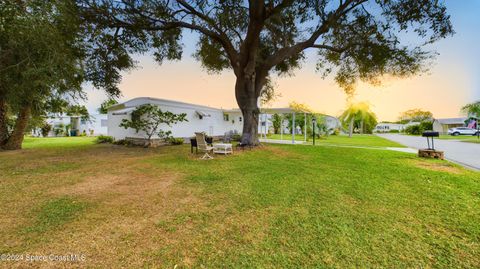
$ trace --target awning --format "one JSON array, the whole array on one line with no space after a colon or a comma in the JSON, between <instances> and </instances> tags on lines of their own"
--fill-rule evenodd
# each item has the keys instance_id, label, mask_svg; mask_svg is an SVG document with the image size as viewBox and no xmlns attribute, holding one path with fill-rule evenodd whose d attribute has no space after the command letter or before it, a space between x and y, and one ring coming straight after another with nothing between
<instances>
[{"instance_id":1,"label":"awning","mask_svg":"<svg viewBox=\"0 0 480 269\"><path fill-rule=\"evenodd\" d=\"M209 117L212 116L208 113L203 111L196 110L196 112L199 116L204 117Z\"/></svg>"},{"instance_id":2,"label":"awning","mask_svg":"<svg viewBox=\"0 0 480 269\"><path fill-rule=\"evenodd\" d=\"M112 111L112 115L126 115L130 112L136 109L135 107L129 107L122 109L114 111L113 113Z\"/></svg>"}]
</instances>

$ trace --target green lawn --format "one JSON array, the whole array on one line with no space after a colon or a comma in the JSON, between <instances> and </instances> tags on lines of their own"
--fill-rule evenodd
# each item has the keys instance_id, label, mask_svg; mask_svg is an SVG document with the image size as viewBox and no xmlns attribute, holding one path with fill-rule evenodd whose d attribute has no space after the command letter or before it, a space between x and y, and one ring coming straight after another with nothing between
<instances>
[{"instance_id":1,"label":"green lawn","mask_svg":"<svg viewBox=\"0 0 480 269\"><path fill-rule=\"evenodd\" d=\"M78 266L98 268L138 267L171 268L246 268L480 268L480 173L472 172L445 161L419 159L413 154L381 150L338 147L323 147L280 145L265 145L256 149L237 152L232 156L216 156L215 160L203 161L190 154L189 145L150 149L94 144L88 138L27 139L25 151L0 152L0 202L3 207L0 225L0 253L77 253L86 255L86 261ZM0 261L0 267L53 266L60 267L72 264L26 263ZM383 145L384 141L377 137L362 138L366 143Z\"/></svg>"},{"instance_id":2,"label":"green lawn","mask_svg":"<svg viewBox=\"0 0 480 269\"><path fill-rule=\"evenodd\" d=\"M351 138L345 135L331 135L327 137L323 137L319 139L316 139L316 145L332 145L353 146L376 147L405 147L405 146L389 140L373 135L366 135L354 134ZM280 140L282 137L278 134L272 134L267 137L270 139L275 139ZM300 135L296 135L296 141L303 141L304 137ZM291 140L291 136L283 135L283 140ZM308 142L312 143L311 137Z\"/></svg>"},{"instance_id":3,"label":"green lawn","mask_svg":"<svg viewBox=\"0 0 480 269\"><path fill-rule=\"evenodd\" d=\"M45 138L25 137L24 142L22 146L24 149L39 148L45 149L46 148L73 148L89 146L93 145L96 137L51 137Z\"/></svg>"},{"instance_id":4,"label":"green lawn","mask_svg":"<svg viewBox=\"0 0 480 269\"><path fill-rule=\"evenodd\" d=\"M440 135L439 139L450 140L458 140L463 142L476 143L480 143L480 138L479 140L477 136L465 135L456 136L446 135Z\"/></svg>"}]
</instances>

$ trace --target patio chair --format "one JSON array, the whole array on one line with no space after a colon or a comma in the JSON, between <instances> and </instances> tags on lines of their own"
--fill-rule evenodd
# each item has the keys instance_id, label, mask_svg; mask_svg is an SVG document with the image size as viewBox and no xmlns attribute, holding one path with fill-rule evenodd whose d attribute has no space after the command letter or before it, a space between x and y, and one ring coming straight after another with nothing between
<instances>
[{"instance_id":1,"label":"patio chair","mask_svg":"<svg viewBox=\"0 0 480 269\"><path fill-rule=\"evenodd\" d=\"M195 133L196 137L197 147L200 152L204 152L205 154L200 158L203 159L213 159L213 157L208 153L213 153L214 148L213 147L208 145L205 139L205 133L201 132L197 132Z\"/></svg>"}]
</instances>

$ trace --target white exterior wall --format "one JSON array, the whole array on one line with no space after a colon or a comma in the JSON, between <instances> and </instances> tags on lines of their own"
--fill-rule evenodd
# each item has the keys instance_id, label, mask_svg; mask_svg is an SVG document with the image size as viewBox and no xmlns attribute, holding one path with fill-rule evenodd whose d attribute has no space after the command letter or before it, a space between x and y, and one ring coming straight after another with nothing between
<instances>
[{"instance_id":1,"label":"white exterior wall","mask_svg":"<svg viewBox=\"0 0 480 269\"><path fill-rule=\"evenodd\" d=\"M242 131L243 119L240 122L241 112L225 111L219 109L173 101L151 98L136 98L122 104L124 106L115 106L110 109L108 113L108 135L112 136L116 139L123 139L127 137L142 138L146 138L145 133L140 131L138 134L133 128L126 129L119 126L123 119L130 119L131 115L131 111L124 115L114 115L115 111L130 107L134 108L144 104L149 104L158 105L162 110L171 112L177 114L186 113L187 122L180 122L169 127L165 125L159 128L165 131L172 131L172 137L193 137L195 132L204 132L208 135L215 136L220 136L231 130ZM196 111L200 111L211 116L205 116L201 119ZM224 113L229 114L229 121L224 120ZM154 136L156 139L158 136Z\"/></svg>"},{"instance_id":2,"label":"white exterior wall","mask_svg":"<svg viewBox=\"0 0 480 269\"><path fill-rule=\"evenodd\" d=\"M388 132L394 130L401 132L405 127L405 125L404 124L386 123L380 123L378 124L377 124L374 131L379 132Z\"/></svg>"},{"instance_id":3,"label":"white exterior wall","mask_svg":"<svg viewBox=\"0 0 480 269\"><path fill-rule=\"evenodd\" d=\"M96 114L90 116L90 121L82 121L80 118L79 131L79 136L84 130L88 137L89 136L91 135L91 131L93 131L93 136L103 135L107 135L108 131L108 118L107 114ZM102 126L102 122L103 120L103 124Z\"/></svg>"},{"instance_id":4,"label":"white exterior wall","mask_svg":"<svg viewBox=\"0 0 480 269\"><path fill-rule=\"evenodd\" d=\"M47 118L46 121L48 124L52 125L52 129L47 136L55 136L53 129L57 126L61 124L65 126L73 123L71 122L78 119L78 135L82 134L85 130L86 135L90 137L90 130L93 130L93 136L104 135L108 134L107 129L108 118L106 114L98 114L94 115L90 115L90 121L83 121L78 117L73 116L61 115L56 116ZM39 135L40 130L36 131ZM102 119L104 124L102 127Z\"/></svg>"}]
</instances>

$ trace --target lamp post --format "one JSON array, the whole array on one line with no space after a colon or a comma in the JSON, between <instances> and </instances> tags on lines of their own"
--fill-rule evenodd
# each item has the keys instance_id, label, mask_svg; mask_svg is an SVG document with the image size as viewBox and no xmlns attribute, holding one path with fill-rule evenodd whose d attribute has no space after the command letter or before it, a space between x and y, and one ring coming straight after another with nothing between
<instances>
[{"instance_id":1,"label":"lamp post","mask_svg":"<svg viewBox=\"0 0 480 269\"><path fill-rule=\"evenodd\" d=\"M313 129L312 127L313 133L313 145L315 145L315 133L316 121L316 117L313 117L312 119Z\"/></svg>"}]
</instances>

